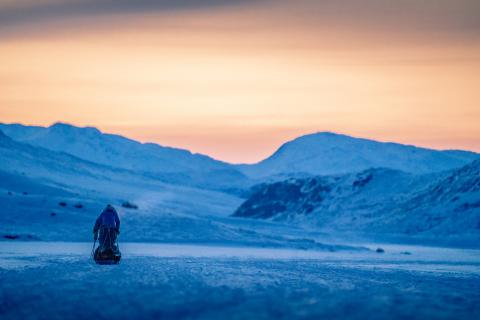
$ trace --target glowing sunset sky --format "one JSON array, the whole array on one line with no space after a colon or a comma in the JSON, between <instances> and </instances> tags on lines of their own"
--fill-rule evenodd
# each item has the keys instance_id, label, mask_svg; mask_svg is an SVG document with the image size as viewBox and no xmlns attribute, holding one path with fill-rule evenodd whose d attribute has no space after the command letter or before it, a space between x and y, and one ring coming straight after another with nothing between
<instances>
[{"instance_id":1,"label":"glowing sunset sky","mask_svg":"<svg viewBox=\"0 0 480 320\"><path fill-rule=\"evenodd\" d=\"M92 125L104 131L122 134L140 140L185 148L231 162L255 162L271 154L282 142L302 134L318 131L332 131L358 136L438 148L461 148L480 151L480 1L476 0L346 0L205 1L101 0L0 0L0 122L45 125L61 121L83 126Z\"/></svg>"}]
</instances>

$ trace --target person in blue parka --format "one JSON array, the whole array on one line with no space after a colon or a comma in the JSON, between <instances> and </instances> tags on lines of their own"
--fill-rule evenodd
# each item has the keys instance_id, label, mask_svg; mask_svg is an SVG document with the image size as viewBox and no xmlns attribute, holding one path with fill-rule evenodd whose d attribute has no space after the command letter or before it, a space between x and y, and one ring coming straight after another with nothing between
<instances>
[{"instance_id":1,"label":"person in blue parka","mask_svg":"<svg viewBox=\"0 0 480 320\"><path fill-rule=\"evenodd\" d=\"M93 230L94 238L96 241L98 237L101 250L109 248L112 249L117 247L115 245L117 236L120 232L120 222L118 214L114 207L109 204L102 212L96 220Z\"/></svg>"}]
</instances>

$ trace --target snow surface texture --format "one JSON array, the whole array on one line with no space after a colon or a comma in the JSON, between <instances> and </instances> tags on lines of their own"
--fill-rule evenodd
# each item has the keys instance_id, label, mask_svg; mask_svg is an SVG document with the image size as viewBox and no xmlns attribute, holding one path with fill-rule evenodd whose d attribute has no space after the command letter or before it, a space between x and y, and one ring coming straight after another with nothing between
<instances>
[{"instance_id":1,"label":"snow surface texture","mask_svg":"<svg viewBox=\"0 0 480 320\"><path fill-rule=\"evenodd\" d=\"M97 266L88 259L90 244L40 243L0 243L0 319L254 319L478 319L480 315L480 254L475 250L439 249L420 247L385 247L386 253L364 252L341 252L316 255L305 251L249 249L236 248L127 244L122 248L124 257L119 266Z\"/></svg>"}]
</instances>

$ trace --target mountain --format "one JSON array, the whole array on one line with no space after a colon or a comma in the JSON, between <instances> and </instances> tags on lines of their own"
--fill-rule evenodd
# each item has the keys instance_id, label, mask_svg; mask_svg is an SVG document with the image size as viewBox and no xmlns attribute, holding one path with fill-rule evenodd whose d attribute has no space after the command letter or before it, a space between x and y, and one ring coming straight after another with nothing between
<instances>
[{"instance_id":1,"label":"mountain","mask_svg":"<svg viewBox=\"0 0 480 320\"><path fill-rule=\"evenodd\" d=\"M48 186L76 192L85 191L100 192L104 194L112 194L118 189L131 189L140 188L141 185L156 185L157 189L161 186L161 182L144 177L128 170L115 168L81 159L66 153L53 151L47 149L16 141L7 136L0 130L0 162L3 164L1 169L5 177L9 177L9 181L20 183L25 179ZM30 184L25 183L25 188Z\"/></svg>"},{"instance_id":2,"label":"mountain","mask_svg":"<svg viewBox=\"0 0 480 320\"><path fill-rule=\"evenodd\" d=\"M386 143L327 132L321 132L300 137L284 144L270 157L256 164L250 165L238 165L239 169L248 176L261 179L278 176L280 178L293 174L328 175L362 171L371 168L383 167L416 174L421 174L453 169L464 165L476 159L480 159L480 155L474 152L450 150L446 151L441 151L394 143Z\"/></svg>"},{"instance_id":3,"label":"mountain","mask_svg":"<svg viewBox=\"0 0 480 320\"><path fill-rule=\"evenodd\" d=\"M341 216L351 215L357 217L363 212L369 214L392 203L396 203L407 198L416 190L420 190L437 178L437 174L425 176L409 174L401 171L389 169L378 168L343 175L319 176L304 178L291 178L287 180L261 184L256 186L252 190L252 195L235 211L234 216L267 219L271 218L278 221L306 221L311 224L317 224L323 226L323 222L329 223Z\"/></svg>"},{"instance_id":4,"label":"mountain","mask_svg":"<svg viewBox=\"0 0 480 320\"><path fill-rule=\"evenodd\" d=\"M234 216L251 218L270 219L315 227L319 230L349 231L382 234L420 234L434 236L469 234L480 236L480 159L461 168L437 174L415 175L389 169L371 169L355 174L313 177L302 179L293 179L260 185L254 188L252 195L235 211Z\"/></svg>"},{"instance_id":5,"label":"mountain","mask_svg":"<svg viewBox=\"0 0 480 320\"><path fill-rule=\"evenodd\" d=\"M229 168L225 164L202 155L195 155L186 150L164 147L150 143L144 144L118 135L106 134L93 127L78 127L62 123L57 123L49 127L31 127L19 125L1 125L0 129L8 136L15 140L55 151L65 152L80 158L102 164L133 170L171 172L178 172L200 167L211 170L219 170ZM173 166L172 161L176 161Z\"/></svg>"},{"instance_id":6,"label":"mountain","mask_svg":"<svg viewBox=\"0 0 480 320\"><path fill-rule=\"evenodd\" d=\"M0 202L2 206L0 210L0 239L3 235L14 234L26 239L59 240L66 241L77 240L86 241L90 239L92 225L98 215L108 202L115 205L121 216L125 226L121 234L127 239L148 241L153 239L159 241L181 242L190 239L198 241L213 241L217 239L247 239L248 233L221 223L212 222L212 216L226 216L242 201L238 197L222 192L187 186L168 184L149 175L143 175L135 171L113 167L85 160L63 152L59 152L16 141L0 132ZM136 205L137 209L123 208L122 205L127 201Z\"/></svg>"},{"instance_id":7,"label":"mountain","mask_svg":"<svg viewBox=\"0 0 480 320\"><path fill-rule=\"evenodd\" d=\"M86 127L82 128L62 123L57 123L49 127L27 126L16 124L0 124L0 130L13 139L17 141L53 151L63 152L88 161L116 168L130 170L142 175L147 175L168 183L207 187L216 189L241 187L248 179L240 172L228 164L200 154L193 154L186 150L161 146L153 143L141 143L118 135L106 134L93 127Z\"/></svg>"},{"instance_id":8,"label":"mountain","mask_svg":"<svg viewBox=\"0 0 480 320\"><path fill-rule=\"evenodd\" d=\"M60 189L64 192L81 195L88 198L107 200L133 200L151 207L156 204L171 202L177 207L182 203L186 203L192 208L201 206L206 203L213 203L213 206L222 207L225 202L238 203L237 197L206 189L167 183L148 174L143 175L137 171L108 166L79 158L67 153L54 151L13 140L0 131L0 162L2 166L0 170L0 177L5 179L0 185L5 190L20 192L20 187L30 194L40 186L44 189L51 188Z\"/></svg>"},{"instance_id":9,"label":"mountain","mask_svg":"<svg viewBox=\"0 0 480 320\"><path fill-rule=\"evenodd\" d=\"M27 126L16 124L0 124L0 129L14 140L54 151L64 152L85 160L105 165L134 171L170 183L205 187L216 189L242 189L251 184L252 179L257 181L282 180L288 177L307 177L311 175L323 175L342 174L380 167L418 174L437 172L460 167L480 157L478 153L452 150L441 151L394 143L386 143L327 132L306 135L285 143L270 157L256 164L250 165L233 165L199 154L193 154L186 150L162 146L152 143L142 143L117 135L103 133L94 127L78 127L62 123L57 123L49 127Z\"/></svg>"},{"instance_id":10,"label":"mountain","mask_svg":"<svg viewBox=\"0 0 480 320\"><path fill-rule=\"evenodd\" d=\"M142 175L147 175L168 183L205 187L210 189L235 190L243 189L252 184L252 180L261 181L282 180L288 177L307 177L311 175L323 175L342 174L380 167L393 169L416 174L422 174L447 170L460 167L480 157L480 155L473 152L452 150L440 151L393 143L386 143L327 132L305 135L284 144L270 157L256 164L250 165L234 165L213 159L204 155L192 153L186 150L162 146L152 143L142 143L117 135L103 133L94 127L78 127L62 123L57 123L49 127L27 126L16 124L0 124L0 129L14 140L54 151L63 152L88 161L100 164L134 171Z\"/></svg>"},{"instance_id":11,"label":"mountain","mask_svg":"<svg viewBox=\"0 0 480 320\"><path fill-rule=\"evenodd\" d=\"M399 230L407 234L413 234L426 232L436 235L467 233L480 234L480 160L471 163L461 168L451 171L442 178L420 192L414 194L392 211L390 215L372 225L372 227L386 229L387 233L391 229Z\"/></svg>"},{"instance_id":12,"label":"mountain","mask_svg":"<svg viewBox=\"0 0 480 320\"><path fill-rule=\"evenodd\" d=\"M374 234L429 235L439 239L448 236L480 235L480 160L459 168L426 174L407 172L389 168L370 168L357 172L317 176L291 170L263 178L268 181L292 174L297 177L271 183L262 183L252 188L246 202L237 196L219 191L253 182L238 172L238 167L185 151L148 144L142 144L119 136L104 134L94 128L79 128L63 124L57 124L47 128L12 125L2 125L11 137L0 131L0 200L2 207L0 214L0 234L34 234L42 239L84 239L86 235L75 232L81 225L81 230L89 230L91 223L106 202L121 206L125 200L138 205L138 210L125 209L121 214L131 229L126 229L124 234L130 239L142 240L183 241L187 239L252 241L281 242L290 237L287 233L304 236L304 232L349 232ZM430 152L432 166L443 164L439 159L448 159L447 165L453 165L455 158L459 163L476 154L465 152L449 151L443 152L393 144L396 149L409 150L414 154ZM344 148L355 150L364 140L329 134L352 143ZM381 149L392 145L366 141ZM236 209L234 217L259 218L249 220L226 217ZM282 226L264 220L280 221ZM79 203L83 205L79 210L73 205ZM59 203L67 203L66 207L59 207ZM288 145L282 149L290 152ZM402 152L398 151L398 157L402 158Z\"/></svg>"},{"instance_id":13,"label":"mountain","mask_svg":"<svg viewBox=\"0 0 480 320\"><path fill-rule=\"evenodd\" d=\"M55 151L13 140L0 131L0 204L0 240L5 237L17 237L24 240L90 241L93 224L98 215L108 202L113 204L119 212L122 222L122 241L133 241L148 242L157 241L175 243L221 243L225 244L300 247L331 249L334 246L326 246L301 236L293 229L262 223L248 223L227 217L243 200L234 195L223 192L181 185L168 184L148 175L144 175L132 170L116 168L78 158L70 154ZM123 206L126 202L133 203L137 207Z\"/></svg>"}]
</instances>

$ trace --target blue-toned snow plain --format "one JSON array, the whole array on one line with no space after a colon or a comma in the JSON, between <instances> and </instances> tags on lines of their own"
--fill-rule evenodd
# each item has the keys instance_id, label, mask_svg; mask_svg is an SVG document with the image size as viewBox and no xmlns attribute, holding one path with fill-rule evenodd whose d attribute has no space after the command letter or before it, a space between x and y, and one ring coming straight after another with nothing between
<instances>
[{"instance_id":1,"label":"blue-toned snow plain","mask_svg":"<svg viewBox=\"0 0 480 320\"><path fill-rule=\"evenodd\" d=\"M327 319L331 318L346 319L478 319L480 315L480 251L476 250L407 246L382 245L384 253L376 253L377 245L365 245L372 250L359 249L331 251L267 248L131 243L122 244L123 258L118 266L97 266L89 258L91 243L29 242L0 242L0 319L132 319L136 318L165 319Z\"/></svg>"}]
</instances>

